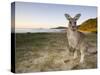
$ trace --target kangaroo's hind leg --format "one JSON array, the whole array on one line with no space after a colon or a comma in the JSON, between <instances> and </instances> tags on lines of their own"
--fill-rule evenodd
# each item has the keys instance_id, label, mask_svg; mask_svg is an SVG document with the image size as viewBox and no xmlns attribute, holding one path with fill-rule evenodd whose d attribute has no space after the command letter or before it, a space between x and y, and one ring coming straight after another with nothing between
<instances>
[{"instance_id":1,"label":"kangaroo's hind leg","mask_svg":"<svg viewBox=\"0 0 100 75\"><path fill-rule=\"evenodd\" d=\"M74 57L72 58L76 59L78 56L77 50L75 50L74 53Z\"/></svg>"},{"instance_id":2,"label":"kangaroo's hind leg","mask_svg":"<svg viewBox=\"0 0 100 75\"><path fill-rule=\"evenodd\" d=\"M81 48L80 53L81 53L80 62L81 63L85 62L84 61L85 54L86 50L86 47L82 47L84 48Z\"/></svg>"}]
</instances>

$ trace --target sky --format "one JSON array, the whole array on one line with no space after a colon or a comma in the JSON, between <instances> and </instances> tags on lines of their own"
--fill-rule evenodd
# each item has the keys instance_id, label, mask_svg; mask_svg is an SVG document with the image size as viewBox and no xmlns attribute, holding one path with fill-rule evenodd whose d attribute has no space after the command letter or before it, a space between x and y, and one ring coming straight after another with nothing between
<instances>
[{"instance_id":1,"label":"sky","mask_svg":"<svg viewBox=\"0 0 100 75\"><path fill-rule=\"evenodd\" d=\"M81 24L83 22L88 19L92 18L96 18L97 16L97 7L93 6L82 6L74 5L54 4L37 3L26 2L16 2L15 5L15 13L14 11L14 7L12 10L12 14L14 14L14 13L16 14L11 16L13 17L15 16L15 28L52 28L56 27L61 26L67 27L68 25L68 21L65 17L64 14L67 13L71 15L73 18L76 14L80 13L81 15L80 19L77 21L77 25Z\"/></svg>"}]
</instances>

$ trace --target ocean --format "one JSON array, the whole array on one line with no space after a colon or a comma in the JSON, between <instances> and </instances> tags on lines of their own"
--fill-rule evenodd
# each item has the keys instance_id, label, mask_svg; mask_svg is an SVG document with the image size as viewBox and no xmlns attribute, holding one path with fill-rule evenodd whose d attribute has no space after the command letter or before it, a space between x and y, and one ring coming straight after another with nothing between
<instances>
[{"instance_id":1,"label":"ocean","mask_svg":"<svg viewBox=\"0 0 100 75\"><path fill-rule=\"evenodd\" d=\"M50 33L61 32L65 32L65 29L41 29L43 28L38 29L26 28L16 28L15 31L17 33Z\"/></svg>"}]
</instances>

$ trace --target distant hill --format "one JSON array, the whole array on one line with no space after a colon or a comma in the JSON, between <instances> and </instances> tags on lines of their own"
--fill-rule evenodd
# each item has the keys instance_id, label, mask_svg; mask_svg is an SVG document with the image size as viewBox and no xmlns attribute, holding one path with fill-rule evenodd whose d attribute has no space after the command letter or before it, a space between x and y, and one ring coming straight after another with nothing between
<instances>
[{"instance_id":1,"label":"distant hill","mask_svg":"<svg viewBox=\"0 0 100 75\"><path fill-rule=\"evenodd\" d=\"M79 30L82 31L95 32L97 32L97 18L92 18L94 19L89 19L84 22L80 25L78 27Z\"/></svg>"},{"instance_id":2,"label":"distant hill","mask_svg":"<svg viewBox=\"0 0 100 75\"><path fill-rule=\"evenodd\" d=\"M60 27L52 28L53 29L67 29L67 27L59 26Z\"/></svg>"}]
</instances>

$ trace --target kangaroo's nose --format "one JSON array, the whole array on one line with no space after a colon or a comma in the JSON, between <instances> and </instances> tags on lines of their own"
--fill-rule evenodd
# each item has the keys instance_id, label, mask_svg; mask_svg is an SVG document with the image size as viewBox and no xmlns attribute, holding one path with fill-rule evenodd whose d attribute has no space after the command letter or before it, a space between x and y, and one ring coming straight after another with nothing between
<instances>
[{"instance_id":1,"label":"kangaroo's nose","mask_svg":"<svg viewBox=\"0 0 100 75\"><path fill-rule=\"evenodd\" d=\"M75 26L72 26L72 28L75 28Z\"/></svg>"}]
</instances>

